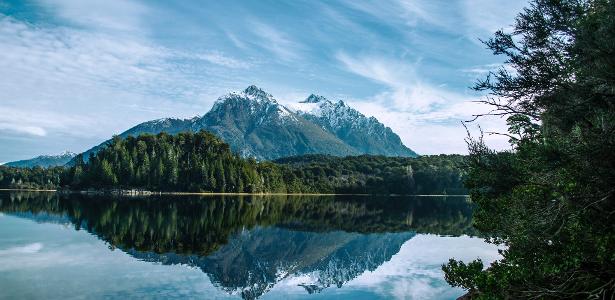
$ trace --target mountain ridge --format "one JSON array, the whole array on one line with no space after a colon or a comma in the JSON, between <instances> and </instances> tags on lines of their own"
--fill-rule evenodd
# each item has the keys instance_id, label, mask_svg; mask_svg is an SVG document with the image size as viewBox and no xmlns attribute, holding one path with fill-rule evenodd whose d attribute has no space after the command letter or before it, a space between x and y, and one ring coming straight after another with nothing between
<instances>
[{"instance_id":1,"label":"mountain ridge","mask_svg":"<svg viewBox=\"0 0 615 300\"><path fill-rule=\"evenodd\" d=\"M369 154L415 157L416 153L404 145L397 134L373 117L368 118L342 101L335 103L322 96L312 95L294 105L287 106L280 103L270 94L252 84L242 91L225 94L217 99L210 110L202 116L186 119L166 118L143 122L119 134L120 137L135 136L146 133L155 134L164 131L172 135L184 131L206 130L216 135L230 145L232 150L244 157L250 157L260 160L270 160L290 156L309 154L326 154L338 156ZM83 153L83 158L87 161L90 155L109 143L109 140ZM301 104L317 105L319 110L309 111L300 108Z\"/></svg>"},{"instance_id":2,"label":"mountain ridge","mask_svg":"<svg viewBox=\"0 0 615 300\"><path fill-rule=\"evenodd\" d=\"M357 110L349 106L341 100L337 102L333 102L322 96L311 94L308 98L294 105L296 112L327 130L362 153L379 155L415 157L418 154L404 145L398 135L393 132L390 128L381 123L374 117L367 117Z\"/></svg>"},{"instance_id":3,"label":"mountain ridge","mask_svg":"<svg viewBox=\"0 0 615 300\"><path fill-rule=\"evenodd\" d=\"M41 155L28 159L21 160L8 162L2 165L10 167L32 167L39 166L44 168L58 166L63 166L74 158L77 154L69 151L65 151L57 155Z\"/></svg>"}]
</instances>

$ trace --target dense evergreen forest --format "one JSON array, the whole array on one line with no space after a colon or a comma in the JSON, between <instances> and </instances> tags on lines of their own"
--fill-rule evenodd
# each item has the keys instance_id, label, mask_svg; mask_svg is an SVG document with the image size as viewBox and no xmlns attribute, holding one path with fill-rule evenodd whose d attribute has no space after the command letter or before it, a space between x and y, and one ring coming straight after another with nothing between
<instances>
[{"instance_id":1,"label":"dense evergreen forest","mask_svg":"<svg viewBox=\"0 0 615 300\"><path fill-rule=\"evenodd\" d=\"M0 166L0 188L11 189L55 189L59 187L61 177L65 171L63 167L41 168L42 167L26 168Z\"/></svg>"},{"instance_id":2,"label":"dense evergreen forest","mask_svg":"<svg viewBox=\"0 0 615 300\"><path fill-rule=\"evenodd\" d=\"M615 2L611 0L534 0L517 18L512 31L498 31L486 44L495 55L505 55L507 65L476 84L475 89L487 91L491 96L484 101L495 109L492 114L507 117L510 141L514 147L513 151L497 152L488 148L480 137L469 140L470 152L467 184L477 208L473 225L480 231L492 235L488 241L503 246L502 258L485 270L481 261L465 262L452 260L443 268L449 283L469 290L468 298L497 299L615 299Z\"/></svg>"},{"instance_id":3,"label":"dense evergreen forest","mask_svg":"<svg viewBox=\"0 0 615 300\"><path fill-rule=\"evenodd\" d=\"M402 158L378 156L360 156L338 157L322 155L311 155L286 158L271 162L258 162L252 159L244 159L232 153L229 146L213 135L205 131L194 133L143 135L122 139L116 136L110 144L96 154L85 164L78 156L76 165L66 169L58 168L43 169L39 168L27 169L0 167L0 188L61 188L75 190L98 189L142 189L156 191L223 192L265 193L349 193L372 194L466 194L467 190L463 186L465 157L458 155L425 156L417 158Z\"/></svg>"},{"instance_id":4,"label":"dense evergreen forest","mask_svg":"<svg viewBox=\"0 0 615 300\"><path fill-rule=\"evenodd\" d=\"M444 155L424 156L417 158L377 156L368 155L341 157L322 155L306 155L279 159L273 162L291 168L296 177L301 179L302 184L311 188L315 191L322 191L339 193L394 194L467 194L467 190L463 184L464 169L466 157L461 155Z\"/></svg>"},{"instance_id":5,"label":"dense evergreen forest","mask_svg":"<svg viewBox=\"0 0 615 300\"><path fill-rule=\"evenodd\" d=\"M279 169L268 163L258 163L253 160L245 160L231 152L229 146L213 135L205 131L194 133L188 132L175 135L163 133L156 135L143 134L137 137L128 137L124 139L115 137L109 145L95 154L86 164L78 158L76 165L69 170L63 178L61 185L68 186L72 189L105 188L137 188L160 191L261 192L283 192L287 191Z\"/></svg>"}]
</instances>

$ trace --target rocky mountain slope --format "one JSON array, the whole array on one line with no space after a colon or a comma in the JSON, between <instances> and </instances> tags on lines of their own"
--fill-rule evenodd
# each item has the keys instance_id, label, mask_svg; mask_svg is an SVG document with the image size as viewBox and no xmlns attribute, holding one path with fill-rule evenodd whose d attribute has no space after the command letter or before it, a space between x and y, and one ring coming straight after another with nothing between
<instances>
[{"instance_id":1,"label":"rocky mountain slope","mask_svg":"<svg viewBox=\"0 0 615 300\"><path fill-rule=\"evenodd\" d=\"M296 113L313 122L334 135L363 154L371 154L391 156L397 156L414 157L418 155L404 145L398 135L393 132L390 128L385 126L374 117L367 117L356 110L346 105L343 101L333 102L324 97L312 94L306 100L290 106Z\"/></svg>"},{"instance_id":2,"label":"rocky mountain slope","mask_svg":"<svg viewBox=\"0 0 615 300\"><path fill-rule=\"evenodd\" d=\"M217 135L232 146L230 147L245 157L254 157L258 159L269 159L311 153L327 153L340 156L359 154L357 150L340 140L332 134L280 104L269 94L252 85L241 93L232 93L218 99L209 112L195 122L193 128L194 130L205 129Z\"/></svg>"}]
</instances>

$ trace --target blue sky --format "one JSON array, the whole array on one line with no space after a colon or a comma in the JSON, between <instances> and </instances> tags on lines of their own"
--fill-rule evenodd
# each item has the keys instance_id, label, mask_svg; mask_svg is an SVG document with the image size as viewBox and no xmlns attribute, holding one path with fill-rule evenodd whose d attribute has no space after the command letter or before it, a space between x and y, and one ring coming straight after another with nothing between
<instances>
[{"instance_id":1,"label":"blue sky","mask_svg":"<svg viewBox=\"0 0 615 300\"><path fill-rule=\"evenodd\" d=\"M472 113L483 112L486 108L472 102L480 97L468 88L478 78L501 63L502 58L492 56L478 40L488 38L496 29L509 28L525 1L466 0L452 1L202 1L74 0L0 1L0 145L0 162L27 158L41 154L54 154L67 150L81 152L140 122L163 117L191 117L206 113L218 96L255 84L272 94L282 103L300 101L312 93L343 100L367 115L376 117L399 134L406 145L421 154L465 153L465 131L459 121L469 119ZM485 131L504 129L501 119L484 119L479 122ZM490 136L489 143L499 149L507 147L506 139Z\"/></svg>"}]
</instances>

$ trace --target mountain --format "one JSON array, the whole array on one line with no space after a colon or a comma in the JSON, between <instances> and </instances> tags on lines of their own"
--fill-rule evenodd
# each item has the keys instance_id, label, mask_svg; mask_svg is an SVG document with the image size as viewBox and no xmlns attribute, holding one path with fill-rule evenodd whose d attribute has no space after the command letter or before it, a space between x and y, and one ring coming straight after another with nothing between
<instances>
[{"instance_id":1,"label":"mountain","mask_svg":"<svg viewBox=\"0 0 615 300\"><path fill-rule=\"evenodd\" d=\"M374 117L366 117L358 111L346 105L343 101L333 102L322 96L312 94L304 101L291 105L296 113L313 122L363 154L368 154L392 156L417 157L416 153L404 145L398 135L381 123Z\"/></svg>"},{"instance_id":2,"label":"mountain","mask_svg":"<svg viewBox=\"0 0 615 300\"><path fill-rule=\"evenodd\" d=\"M416 153L404 146L399 137L373 117L368 118L345 104L341 101L334 103L320 96L313 95L290 108L281 104L270 94L255 86L250 86L241 92L232 92L217 99L211 110L201 117L189 119L177 119L169 118L150 121L139 124L120 134L119 137L134 136L145 133L156 134L163 131L172 134L184 131L197 131L203 129L215 134L230 145L231 149L244 157L251 157L261 160L268 160L290 156L308 154L328 154L338 156L373 154L415 157ZM86 161L90 155L110 142L108 141L85 152L83 156Z\"/></svg>"},{"instance_id":3,"label":"mountain","mask_svg":"<svg viewBox=\"0 0 615 300\"><path fill-rule=\"evenodd\" d=\"M39 166L44 168L58 166L62 166L66 164L74 158L77 154L67 151L58 155L43 155L30 159L11 162L4 164L5 166L16 167L32 167Z\"/></svg>"},{"instance_id":4,"label":"mountain","mask_svg":"<svg viewBox=\"0 0 615 300\"><path fill-rule=\"evenodd\" d=\"M280 104L269 94L254 86L250 86L241 93L231 93L218 99L209 112L195 122L193 130L204 129L216 134L244 157L254 157L258 159L269 159L311 153L325 153L340 156L361 154L360 152L345 143L330 133Z\"/></svg>"}]
</instances>

